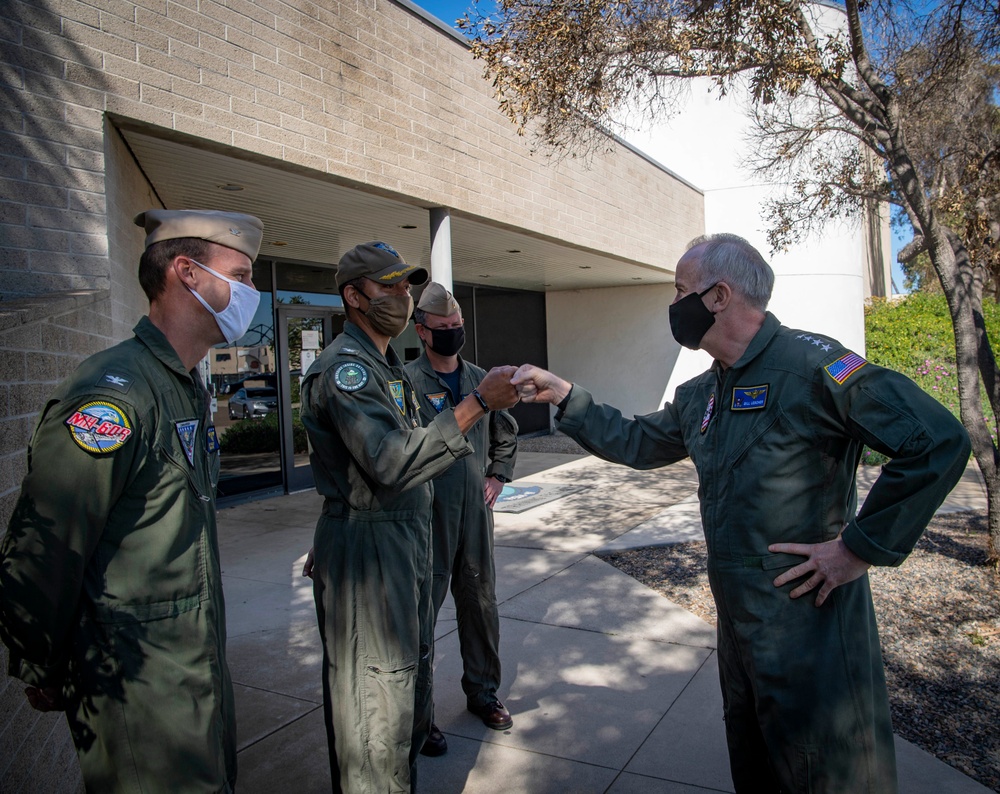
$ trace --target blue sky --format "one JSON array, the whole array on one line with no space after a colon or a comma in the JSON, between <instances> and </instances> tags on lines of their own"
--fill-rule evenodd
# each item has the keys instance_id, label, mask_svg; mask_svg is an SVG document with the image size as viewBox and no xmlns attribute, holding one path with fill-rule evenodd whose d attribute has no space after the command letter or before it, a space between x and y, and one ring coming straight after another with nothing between
<instances>
[{"instance_id":1,"label":"blue sky","mask_svg":"<svg viewBox=\"0 0 1000 794\"><path fill-rule=\"evenodd\" d=\"M412 0L417 4L447 24L454 25L455 20L465 15L469 9L475 5L474 0ZM904 281L901 269L896 261L896 252L910 240L910 234L900 237L899 232L894 227L892 235L892 271L895 287L900 290L904 290ZM480 5L484 10L487 5L492 6L492 0L480 0Z\"/></svg>"}]
</instances>

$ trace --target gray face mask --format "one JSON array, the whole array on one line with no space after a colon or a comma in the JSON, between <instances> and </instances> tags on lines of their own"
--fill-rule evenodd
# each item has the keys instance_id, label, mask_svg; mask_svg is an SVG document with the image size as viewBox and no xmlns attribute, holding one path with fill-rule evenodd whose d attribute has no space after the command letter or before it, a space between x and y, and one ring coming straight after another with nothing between
<instances>
[{"instance_id":1,"label":"gray face mask","mask_svg":"<svg viewBox=\"0 0 1000 794\"><path fill-rule=\"evenodd\" d=\"M396 295L369 298L364 292L358 291L369 300L369 307L364 313L369 322L374 330L380 333L394 338L399 336L406 328L413 311L413 298L408 294L404 296Z\"/></svg>"}]
</instances>

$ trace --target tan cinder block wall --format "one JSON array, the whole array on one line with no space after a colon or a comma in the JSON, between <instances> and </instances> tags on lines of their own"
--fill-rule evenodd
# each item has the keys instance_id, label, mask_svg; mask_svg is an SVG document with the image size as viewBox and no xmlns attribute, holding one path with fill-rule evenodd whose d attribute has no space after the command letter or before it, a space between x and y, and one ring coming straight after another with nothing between
<instances>
[{"instance_id":1,"label":"tan cinder block wall","mask_svg":"<svg viewBox=\"0 0 1000 794\"><path fill-rule=\"evenodd\" d=\"M3 221L19 234L0 266L4 297L61 289L109 287L103 112L182 132L324 173L641 261L664 262L663 239L692 237L685 229L701 196L623 147L613 155L553 162L532 149L499 112L481 67L461 43L389 0L257 2L114 2L95 5L74 0L10 0L4 5L3 126L8 178Z\"/></svg>"}]
</instances>

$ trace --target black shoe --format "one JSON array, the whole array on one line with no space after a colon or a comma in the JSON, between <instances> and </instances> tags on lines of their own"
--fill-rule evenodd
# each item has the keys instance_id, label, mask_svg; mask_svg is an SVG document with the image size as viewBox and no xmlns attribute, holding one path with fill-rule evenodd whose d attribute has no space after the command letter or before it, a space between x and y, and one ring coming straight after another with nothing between
<instances>
[{"instance_id":1,"label":"black shoe","mask_svg":"<svg viewBox=\"0 0 1000 794\"><path fill-rule=\"evenodd\" d=\"M467 703L467 709L481 719L486 726L494 730L505 730L512 727L513 721L509 712L497 698L493 697L490 701L483 705L472 703Z\"/></svg>"},{"instance_id":2,"label":"black shoe","mask_svg":"<svg viewBox=\"0 0 1000 794\"><path fill-rule=\"evenodd\" d=\"M427 738L419 754L430 757L437 757L447 753L447 743L443 734L434 723L432 724Z\"/></svg>"}]
</instances>

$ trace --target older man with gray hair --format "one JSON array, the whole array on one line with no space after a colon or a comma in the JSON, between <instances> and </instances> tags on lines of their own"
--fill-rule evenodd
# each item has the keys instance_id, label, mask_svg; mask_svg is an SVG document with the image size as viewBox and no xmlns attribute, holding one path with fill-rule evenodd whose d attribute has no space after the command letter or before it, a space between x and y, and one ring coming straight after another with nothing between
<instances>
[{"instance_id":1,"label":"older man with gray hair","mask_svg":"<svg viewBox=\"0 0 1000 794\"><path fill-rule=\"evenodd\" d=\"M730 233L697 238L678 262L670 322L675 339L684 347L706 350L715 360L710 370L678 387L674 401L655 413L627 420L612 406L596 404L587 391L544 370L525 364L513 378L524 400L557 404L559 429L602 458L641 469L656 468L690 456L696 465L710 581L718 612L718 652L731 771L737 792L813 791L888 794L897 790L893 736L878 636L867 575L870 565L900 565L966 466L971 446L962 425L907 377L874 365L825 335L788 329L766 310L774 279L771 269L750 243ZM859 512L854 477L865 444L890 458Z\"/></svg>"}]
</instances>

